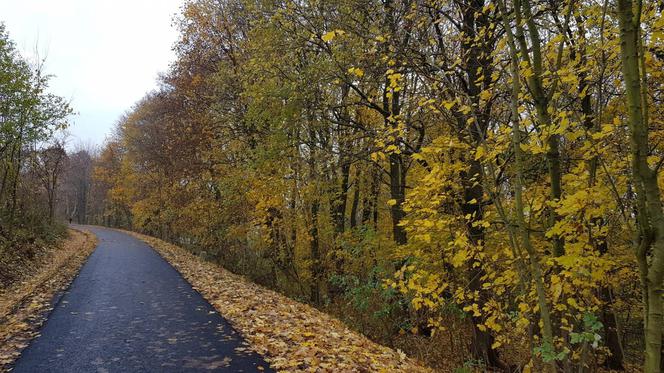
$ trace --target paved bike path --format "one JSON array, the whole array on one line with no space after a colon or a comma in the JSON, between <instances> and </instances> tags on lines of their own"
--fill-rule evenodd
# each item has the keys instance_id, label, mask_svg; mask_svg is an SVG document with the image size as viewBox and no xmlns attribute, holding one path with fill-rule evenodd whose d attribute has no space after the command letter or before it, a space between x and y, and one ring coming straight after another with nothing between
<instances>
[{"instance_id":1,"label":"paved bike path","mask_svg":"<svg viewBox=\"0 0 664 373\"><path fill-rule=\"evenodd\" d=\"M96 227L85 227L97 235L99 243L68 290L59 301L40 332L41 336L33 341L24 351L12 372L185 372L194 371L253 372L272 372L268 365L259 354L247 351L246 344L225 319L218 314L208 302L185 281L177 271L145 243L122 232Z\"/></svg>"}]
</instances>

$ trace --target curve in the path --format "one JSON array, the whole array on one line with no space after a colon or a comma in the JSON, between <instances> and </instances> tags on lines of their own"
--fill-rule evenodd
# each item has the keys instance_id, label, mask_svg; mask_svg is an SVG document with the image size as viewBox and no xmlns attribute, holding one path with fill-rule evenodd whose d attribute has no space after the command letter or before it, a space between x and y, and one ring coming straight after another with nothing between
<instances>
[{"instance_id":1,"label":"curve in the path","mask_svg":"<svg viewBox=\"0 0 664 373\"><path fill-rule=\"evenodd\" d=\"M251 372L268 372L272 371L260 355L248 350L247 345L233 328L181 276L177 271L146 244L124 233L103 228L91 227L99 240L98 246L68 290L59 301L40 332L41 336L29 345L15 365L13 372L175 372L202 371Z\"/></svg>"}]
</instances>

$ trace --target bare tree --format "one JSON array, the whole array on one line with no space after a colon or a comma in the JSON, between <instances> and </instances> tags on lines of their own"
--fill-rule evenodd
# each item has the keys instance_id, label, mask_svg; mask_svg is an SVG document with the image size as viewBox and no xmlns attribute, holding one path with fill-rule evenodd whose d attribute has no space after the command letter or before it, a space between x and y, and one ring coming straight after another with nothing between
<instances>
[{"instance_id":1,"label":"bare tree","mask_svg":"<svg viewBox=\"0 0 664 373\"><path fill-rule=\"evenodd\" d=\"M60 139L55 139L44 147L40 149L35 150L32 155L32 170L44 190L46 194L48 207L48 220L50 224L54 221L57 193L60 177L66 165L68 158L65 148L65 141Z\"/></svg>"},{"instance_id":2,"label":"bare tree","mask_svg":"<svg viewBox=\"0 0 664 373\"><path fill-rule=\"evenodd\" d=\"M96 151L93 144L83 144L81 143L69 152L67 164L63 172L63 177L61 189L63 199L59 206L59 214L75 221L80 224L88 224L90 216L90 195L92 191L92 177L94 158Z\"/></svg>"}]
</instances>

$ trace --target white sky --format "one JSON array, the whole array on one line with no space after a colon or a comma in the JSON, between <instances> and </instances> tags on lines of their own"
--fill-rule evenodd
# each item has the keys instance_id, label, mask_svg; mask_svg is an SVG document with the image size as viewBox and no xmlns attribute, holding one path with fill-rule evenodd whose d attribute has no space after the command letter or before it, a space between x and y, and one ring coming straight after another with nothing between
<instances>
[{"instance_id":1,"label":"white sky","mask_svg":"<svg viewBox=\"0 0 664 373\"><path fill-rule=\"evenodd\" d=\"M78 142L100 144L109 133L118 117L147 92L155 87L158 73L166 71L174 56L171 48L177 37L177 32L171 25L173 16L178 12L182 0L0 0L0 22L4 22L10 37L26 57L34 57L36 49L41 56L47 56L46 72L55 76L51 81L51 92L69 98L77 115L71 118L72 125L69 129L73 137L70 142Z\"/></svg>"}]
</instances>

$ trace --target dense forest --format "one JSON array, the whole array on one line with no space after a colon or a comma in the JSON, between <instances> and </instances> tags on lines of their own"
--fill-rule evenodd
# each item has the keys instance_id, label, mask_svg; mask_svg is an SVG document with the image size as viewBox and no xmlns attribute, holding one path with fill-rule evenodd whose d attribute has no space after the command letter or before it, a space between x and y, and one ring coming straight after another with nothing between
<instances>
[{"instance_id":1,"label":"dense forest","mask_svg":"<svg viewBox=\"0 0 664 373\"><path fill-rule=\"evenodd\" d=\"M375 341L400 349L436 368L439 362L454 360L462 373L476 370L570 372L613 370L661 372L664 323L664 212L662 201L664 150L664 2L652 0L450 0L345 0L315 1L186 0L174 21L180 36L174 48L177 57L158 85L119 120L115 132L98 151L80 149L67 155L67 167L56 171L57 143L37 148L71 111L59 98L42 93L48 79L19 59L2 33L0 83L2 240L11 240L11 227L35 221L31 193L42 179L48 211L41 221L49 222L57 212L76 221L136 230L171 241L250 279L329 312ZM49 195L61 184L58 209Z\"/></svg>"}]
</instances>

